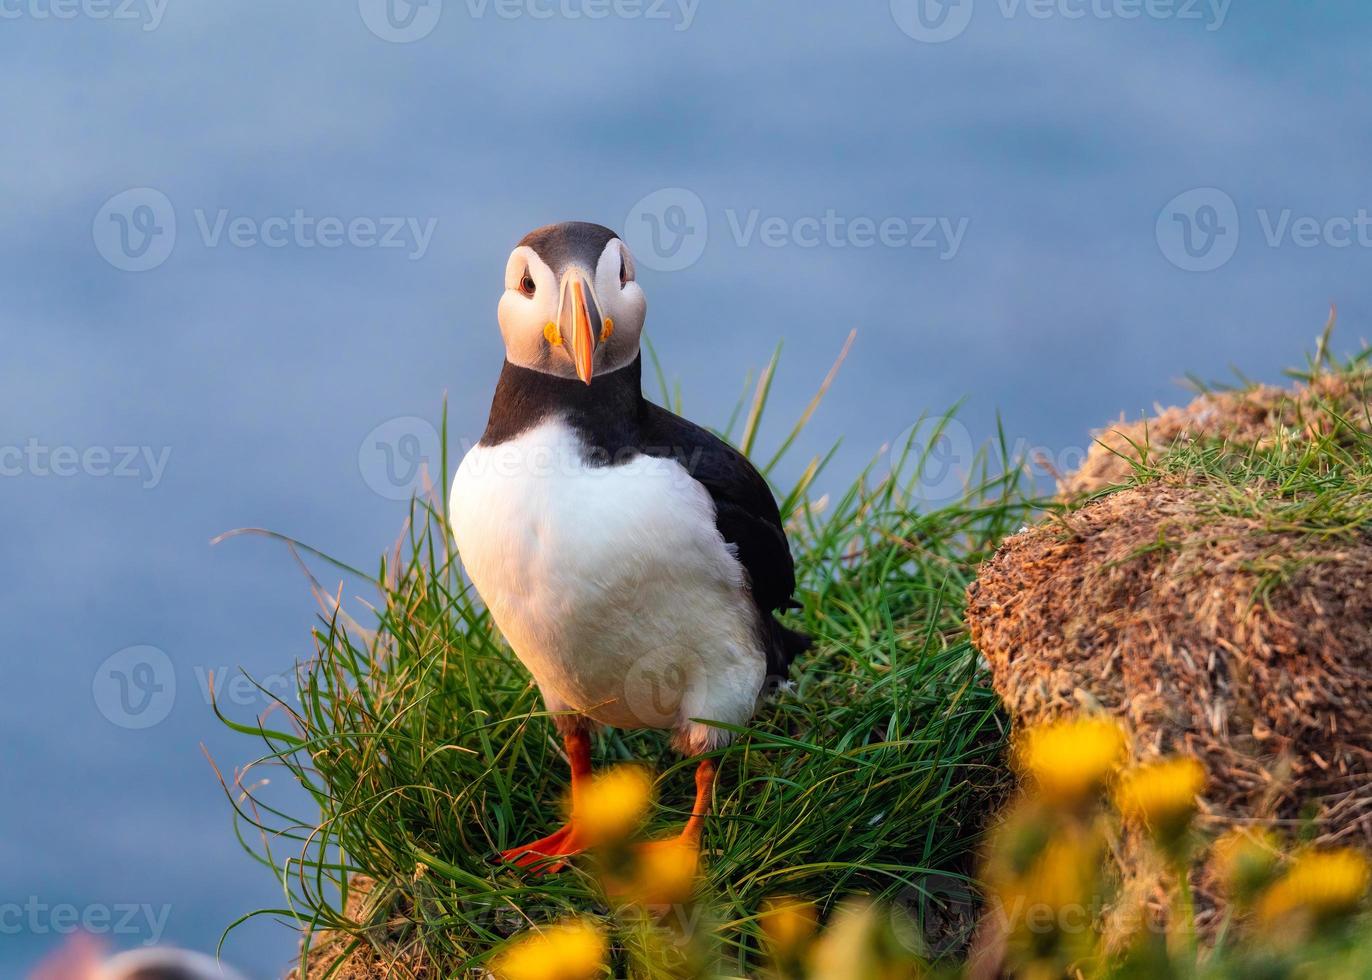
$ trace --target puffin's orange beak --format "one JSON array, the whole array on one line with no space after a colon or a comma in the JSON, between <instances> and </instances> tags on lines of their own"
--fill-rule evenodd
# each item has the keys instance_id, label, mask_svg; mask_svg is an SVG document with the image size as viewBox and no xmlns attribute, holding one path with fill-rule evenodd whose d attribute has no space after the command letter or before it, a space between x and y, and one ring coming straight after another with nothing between
<instances>
[{"instance_id":1,"label":"puffin's orange beak","mask_svg":"<svg viewBox=\"0 0 1372 980\"><path fill-rule=\"evenodd\" d=\"M563 276L558 326L560 335L570 343L570 353L579 379L588 385L593 381L594 357L603 329L602 317L591 284L581 272L570 268Z\"/></svg>"}]
</instances>

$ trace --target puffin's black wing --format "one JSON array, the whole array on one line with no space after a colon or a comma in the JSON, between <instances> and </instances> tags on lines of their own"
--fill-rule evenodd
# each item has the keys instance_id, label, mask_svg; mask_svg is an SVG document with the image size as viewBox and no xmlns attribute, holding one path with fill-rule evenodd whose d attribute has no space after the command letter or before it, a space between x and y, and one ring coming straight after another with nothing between
<instances>
[{"instance_id":1,"label":"puffin's black wing","mask_svg":"<svg viewBox=\"0 0 1372 980\"><path fill-rule=\"evenodd\" d=\"M743 454L701 427L645 400L642 421L642 451L649 455L674 459L708 490L715 504L717 526L725 541L736 548L738 558L747 573L766 650L768 675L785 679L794 658L810 646L810 637L784 627L774 616L775 611L798 607L792 598L796 586L794 564L776 501L766 480Z\"/></svg>"}]
</instances>

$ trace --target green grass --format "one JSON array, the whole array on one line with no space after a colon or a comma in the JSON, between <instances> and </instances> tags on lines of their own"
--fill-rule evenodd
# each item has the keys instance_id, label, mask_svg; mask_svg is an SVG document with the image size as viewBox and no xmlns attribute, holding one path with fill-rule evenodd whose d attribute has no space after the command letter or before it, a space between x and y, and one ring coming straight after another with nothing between
<instances>
[{"instance_id":1,"label":"green grass","mask_svg":"<svg viewBox=\"0 0 1372 980\"><path fill-rule=\"evenodd\" d=\"M230 789L240 840L283 884L284 904L247 915L278 917L303 930L342 930L404 964L421 948L443 977L480 965L511 933L574 912L604 918L617 942L617 975L641 972L642 924L615 919L584 870L537 879L488 864L491 854L552 830L568 777L558 741L528 674L506 646L460 572L441 504L416 499L401 543L369 576L377 590L374 610L360 626L340 611L323 618L314 633L314 651L299 669L299 699L281 705L271 726L224 721L267 746ZM826 908L841 897L865 892L924 912L929 883L967 874L983 820L1006 785L1003 719L962 626L963 592L978 564L1035 509L1017 468L990 454L980 459L963 500L928 512L914 503L925 459L898 446L896 462L875 464L845 492L818 503L809 499L827 457L813 459L796 485L779 489L797 558L802 610L791 619L818 642L796 667L794 689L781 694L717 757L721 771L716 811L704 840L707 882L696 910L724 974L744 975L757 947L756 913L763 898L776 892L806 895ZM595 740L595 762L648 761L661 776L652 831L664 831L686 819L693 766L670 753L662 732L604 732ZM757 438L776 359L725 430L744 420L736 439L771 475L798 437L814 404L773 454L759 453ZM375 878L384 897L384 924L352 921L346 910L348 882L355 874ZM318 813L281 813L257 786L284 771L311 795Z\"/></svg>"},{"instance_id":2,"label":"green grass","mask_svg":"<svg viewBox=\"0 0 1372 980\"><path fill-rule=\"evenodd\" d=\"M1128 488L1163 483L1198 491L1198 511L1205 521L1245 521L1244 540L1261 543L1246 564L1256 577L1254 602L1265 601L1315 562L1346 563L1348 546L1365 543L1372 534L1372 403L1365 397L1372 388L1372 348L1342 360L1329 353L1330 324L1305 368L1286 373L1306 385L1329 382L1340 398L1302 396L1289 401L1290 422L1256 445L1218 439L1187 440L1172 446L1133 445L1132 475L1125 484L1104 489L1072 503L1075 508ZM1189 946L1169 951L1161 936L1153 935L1121 957L1107 957L1089 974L1118 980L1176 978L1297 980L1317 977L1360 978L1372 976L1372 919L1364 899L1363 912L1307 932L1265 928L1230 908L1212 947L1197 953ZM1214 546L1215 538L1173 541L1160 536L1157 542L1140 549L1132 558L1150 551ZM1316 834L1312 825L1298 828L1293 845ZM1358 835L1349 834L1342 844L1359 847ZM1215 391L1219 386L1201 385L1202 390Z\"/></svg>"},{"instance_id":3,"label":"green grass","mask_svg":"<svg viewBox=\"0 0 1372 980\"><path fill-rule=\"evenodd\" d=\"M1257 532L1285 535L1281 548L1253 559L1253 570L1259 574L1258 597L1266 596L1311 562L1326 560L1332 546L1357 540L1372 527L1372 404L1352 398L1312 397L1304 401L1291 401L1293 423L1277 429L1259 446L1212 439L1185 441L1169 448L1133 444L1132 477L1126 487L1164 481L1201 490L1200 514L1245 520ZM1347 381L1353 390L1368 390L1372 348L1344 360L1329 354L1327 331L1307 368L1286 373L1306 385L1321 379ZM1081 504L1122 488L1117 486L1092 495ZM1157 548L1174 547L1174 542L1159 541Z\"/></svg>"},{"instance_id":4,"label":"green grass","mask_svg":"<svg viewBox=\"0 0 1372 980\"><path fill-rule=\"evenodd\" d=\"M803 607L791 620L818 640L785 691L721 753L718 808L704 839L707 880L696 903L657 926L609 907L586 869L536 879L487 863L495 852L552 830L567 780L565 760L536 690L463 580L441 502L415 500L401 540L369 576L287 538L290 549L372 583L374 604L349 616L320 589L324 615L299 674L299 694L260 724L225 723L267 747L228 787L241 843L282 883L283 904L246 915L278 918L308 936L325 929L349 937L315 968L351 944L373 946L401 977L422 952L435 976L460 976L528 926L579 913L600 919L615 939L615 976L757 975L757 913L764 897L784 893L816 899L825 913L847 895L871 894L932 923L934 946L955 952L974 911L973 859L982 826L1008 788L1004 722L963 626L963 594L981 560L1045 509L1000 441L977 459L961 500L932 509L919 502L928 459L913 444L876 463L841 493L812 499L831 452L811 460L793 484L776 489L791 530ZM1149 450L1127 485L1169 481L1205 488L1216 517L1243 517L1260 530L1301 532L1312 546L1272 556L1261 580L1272 589L1323 545L1354 539L1372 527L1372 419L1334 404L1310 404L1308 420L1258 447L1208 440ZM1198 963L1129 962L1111 975L1294 976L1295 964L1319 962L1339 975L1364 975L1370 949L1365 932L1285 951L1228 942ZM666 832L685 820L693 765L669 752L663 733L603 732L595 743L596 762L648 761L661 777L651 833ZM833 375L773 451L761 451L759 435L777 365L775 357L721 429L772 477L798 440ZM311 795L312 811L292 815L273 807L263 782L283 772ZM685 931L707 938L705 961L664 967L662 938ZM1331 373L1364 376L1372 352L1341 362L1329 356L1327 334L1300 380ZM349 916L349 882L360 874L378 882L364 922ZM931 446L946 419L931 418L916 428ZM664 404L681 404L658 370ZM1162 537L1149 550L1179 547Z\"/></svg>"}]
</instances>

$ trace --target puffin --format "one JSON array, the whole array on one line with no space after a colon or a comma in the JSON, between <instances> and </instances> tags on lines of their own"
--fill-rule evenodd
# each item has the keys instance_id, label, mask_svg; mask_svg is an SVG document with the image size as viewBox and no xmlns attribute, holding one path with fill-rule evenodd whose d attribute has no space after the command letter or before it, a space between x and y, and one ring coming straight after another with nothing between
<instances>
[{"instance_id":1,"label":"puffin","mask_svg":"<svg viewBox=\"0 0 1372 980\"><path fill-rule=\"evenodd\" d=\"M97 940L85 934L76 934L38 964L29 976L31 980L245 980L242 974L210 956L197 952L169 947L146 947L107 956Z\"/></svg>"},{"instance_id":2,"label":"puffin","mask_svg":"<svg viewBox=\"0 0 1372 980\"><path fill-rule=\"evenodd\" d=\"M798 606L793 558L777 503L766 480L742 453L714 434L643 397L640 343L648 307L629 248L615 232L599 224L566 221L527 233L510 254L497 315L506 353L484 433L461 461L451 486L449 518L461 564L495 624L535 682L563 744L572 776L567 823L549 836L502 852L498 859L537 874L557 871L590 843L580 813L592 777L591 735L597 727L667 730L677 751L697 760L694 807L679 836L642 845L688 847L698 861L704 822L711 811L716 768L711 754L731 742L731 731L747 724L772 687L786 680L793 660L810 646L811 638L782 624L777 614Z\"/></svg>"}]
</instances>

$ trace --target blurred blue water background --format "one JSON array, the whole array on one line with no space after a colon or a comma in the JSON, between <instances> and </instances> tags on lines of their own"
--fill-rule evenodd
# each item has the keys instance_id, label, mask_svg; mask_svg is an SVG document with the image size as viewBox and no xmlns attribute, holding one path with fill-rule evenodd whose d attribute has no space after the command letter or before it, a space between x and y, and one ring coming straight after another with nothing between
<instances>
[{"instance_id":1,"label":"blurred blue water background","mask_svg":"<svg viewBox=\"0 0 1372 980\"><path fill-rule=\"evenodd\" d=\"M871 0L859 3L693 0L317 0L285 4L263 0L0 0L0 335L0 479L5 709L0 716L0 975L19 976L80 919L121 947L158 939L209 950L240 913L281 903L279 885L234 844L225 800L200 745L230 774L255 748L215 722L205 692L208 673L245 669L277 686L308 645L314 609L304 581L282 548L242 538L211 549L210 537L243 524L274 527L367 569L394 538L446 392L455 448L479 435L502 353L493 315L509 248L530 227L579 217L624 228L639 252L653 342L697 421L722 425L750 372L786 341L764 446L801 410L852 328L860 337L783 481L840 437L828 480L840 484L921 416L965 398L966 440L990 437L1000 410L1011 441L1070 467L1100 423L1178 399L1182 373L1274 380L1307 349L1337 300L1343 349L1367 335L1372 308L1368 88L1372 9L1353 1L1298 5L1254 0ZM258 920L230 936L225 958L261 977L280 976L296 941L288 929ZM264 699L231 689L229 713L248 718Z\"/></svg>"}]
</instances>

